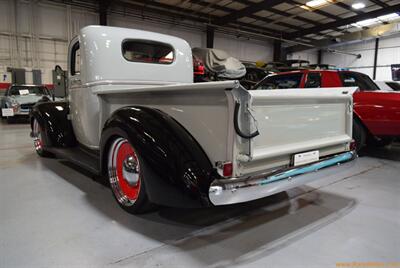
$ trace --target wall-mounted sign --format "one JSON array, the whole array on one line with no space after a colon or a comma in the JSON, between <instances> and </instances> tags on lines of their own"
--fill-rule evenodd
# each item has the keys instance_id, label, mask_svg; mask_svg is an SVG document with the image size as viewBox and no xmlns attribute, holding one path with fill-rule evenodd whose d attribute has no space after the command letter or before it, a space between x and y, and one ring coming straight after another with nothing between
<instances>
[{"instance_id":1,"label":"wall-mounted sign","mask_svg":"<svg viewBox=\"0 0 400 268\"><path fill-rule=\"evenodd\" d=\"M395 81L400 81L400 64L392 64L391 66L392 76L392 80Z\"/></svg>"}]
</instances>

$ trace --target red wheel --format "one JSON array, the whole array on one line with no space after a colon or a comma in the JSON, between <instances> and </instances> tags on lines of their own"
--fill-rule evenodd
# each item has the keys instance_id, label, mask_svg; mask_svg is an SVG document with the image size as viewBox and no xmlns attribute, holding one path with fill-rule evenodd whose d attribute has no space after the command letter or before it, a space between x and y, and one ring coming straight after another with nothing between
<instances>
[{"instance_id":1,"label":"red wheel","mask_svg":"<svg viewBox=\"0 0 400 268\"><path fill-rule=\"evenodd\" d=\"M109 181L114 196L120 206L127 211L131 213L137 213L142 212L144 206L148 203L146 193L143 182L143 177L141 169L141 161L137 153L126 138L117 138L112 143L109 150L108 165Z\"/></svg>"}]
</instances>

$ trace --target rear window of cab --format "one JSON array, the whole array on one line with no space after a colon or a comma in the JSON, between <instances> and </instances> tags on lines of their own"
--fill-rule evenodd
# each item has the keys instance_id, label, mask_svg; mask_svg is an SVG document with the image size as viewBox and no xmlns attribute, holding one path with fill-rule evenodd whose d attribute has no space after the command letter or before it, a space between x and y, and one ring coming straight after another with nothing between
<instances>
[{"instance_id":1,"label":"rear window of cab","mask_svg":"<svg viewBox=\"0 0 400 268\"><path fill-rule=\"evenodd\" d=\"M129 61L133 62L137 62L159 64L170 64L174 61L175 55L174 50L172 46L164 43L154 41L142 40L124 40L122 44L122 53L124 58Z\"/></svg>"}]
</instances>

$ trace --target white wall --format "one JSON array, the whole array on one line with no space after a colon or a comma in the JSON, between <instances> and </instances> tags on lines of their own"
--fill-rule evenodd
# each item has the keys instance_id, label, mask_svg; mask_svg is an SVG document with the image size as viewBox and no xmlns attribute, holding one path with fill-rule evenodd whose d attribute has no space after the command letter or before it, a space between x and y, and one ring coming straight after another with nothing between
<instances>
[{"instance_id":1,"label":"white wall","mask_svg":"<svg viewBox=\"0 0 400 268\"><path fill-rule=\"evenodd\" d=\"M316 49L312 49L308 50L298 52L287 54L287 59L292 59L307 60L311 63L309 64L316 64L318 61L318 53Z\"/></svg>"},{"instance_id":2,"label":"white wall","mask_svg":"<svg viewBox=\"0 0 400 268\"><path fill-rule=\"evenodd\" d=\"M322 55L322 63L334 65L341 68L348 68L352 70L364 73L368 75L372 78L373 76L374 54L375 46L375 39L353 42L348 44L332 47L330 48L337 50L347 52L354 54L361 54L361 58L356 58L355 56L325 52ZM376 80L392 80L390 64L400 64L400 35L392 36L384 37L380 38L379 45L377 67ZM317 63L318 58L318 54L317 50L313 49L293 53L288 55L288 59L300 59L309 60L311 64L313 63Z\"/></svg>"},{"instance_id":3,"label":"white wall","mask_svg":"<svg viewBox=\"0 0 400 268\"><path fill-rule=\"evenodd\" d=\"M375 39L364 41L335 47L334 49L362 55L361 56L360 60L353 56L328 53L323 52L322 62L332 64L341 67L348 67L352 70L364 73L368 75L372 78L373 76L374 54L375 46ZM390 36L388 37L382 37L379 42L378 58L377 65L376 80L392 80L390 64L400 64L400 36Z\"/></svg>"},{"instance_id":4,"label":"white wall","mask_svg":"<svg viewBox=\"0 0 400 268\"><path fill-rule=\"evenodd\" d=\"M0 70L10 67L17 67L30 69L42 69L42 83L52 83L51 70L58 64L65 69L67 64L67 49L69 41L78 33L79 29L87 25L98 23L98 15L83 9L44 1L16 0L0 0ZM225 50L238 59L248 61L255 61L259 60L268 61L272 60L272 43L241 39L216 33L214 47ZM109 25L147 30L178 36L186 40L193 47L205 47L206 39L204 32L188 30L175 25L162 25L118 15L110 15L108 19ZM29 72L27 74L27 81L31 80Z\"/></svg>"}]
</instances>

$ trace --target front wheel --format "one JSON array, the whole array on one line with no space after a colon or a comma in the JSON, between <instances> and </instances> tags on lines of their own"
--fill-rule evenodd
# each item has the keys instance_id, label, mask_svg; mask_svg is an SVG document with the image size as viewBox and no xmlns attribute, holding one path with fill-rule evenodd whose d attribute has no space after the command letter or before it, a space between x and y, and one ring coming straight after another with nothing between
<instances>
[{"instance_id":1,"label":"front wheel","mask_svg":"<svg viewBox=\"0 0 400 268\"><path fill-rule=\"evenodd\" d=\"M151 207L145 188L144 179L142 168L142 161L138 153L129 142L127 139L120 137L113 140L109 149L108 158L108 175L111 188L113 194L120 207L132 214L137 214L145 212Z\"/></svg>"},{"instance_id":2,"label":"front wheel","mask_svg":"<svg viewBox=\"0 0 400 268\"><path fill-rule=\"evenodd\" d=\"M44 149L43 131L42 128L36 118L33 122L32 134L34 141L34 147L37 154L42 157L50 157L53 155L52 154Z\"/></svg>"}]
</instances>

